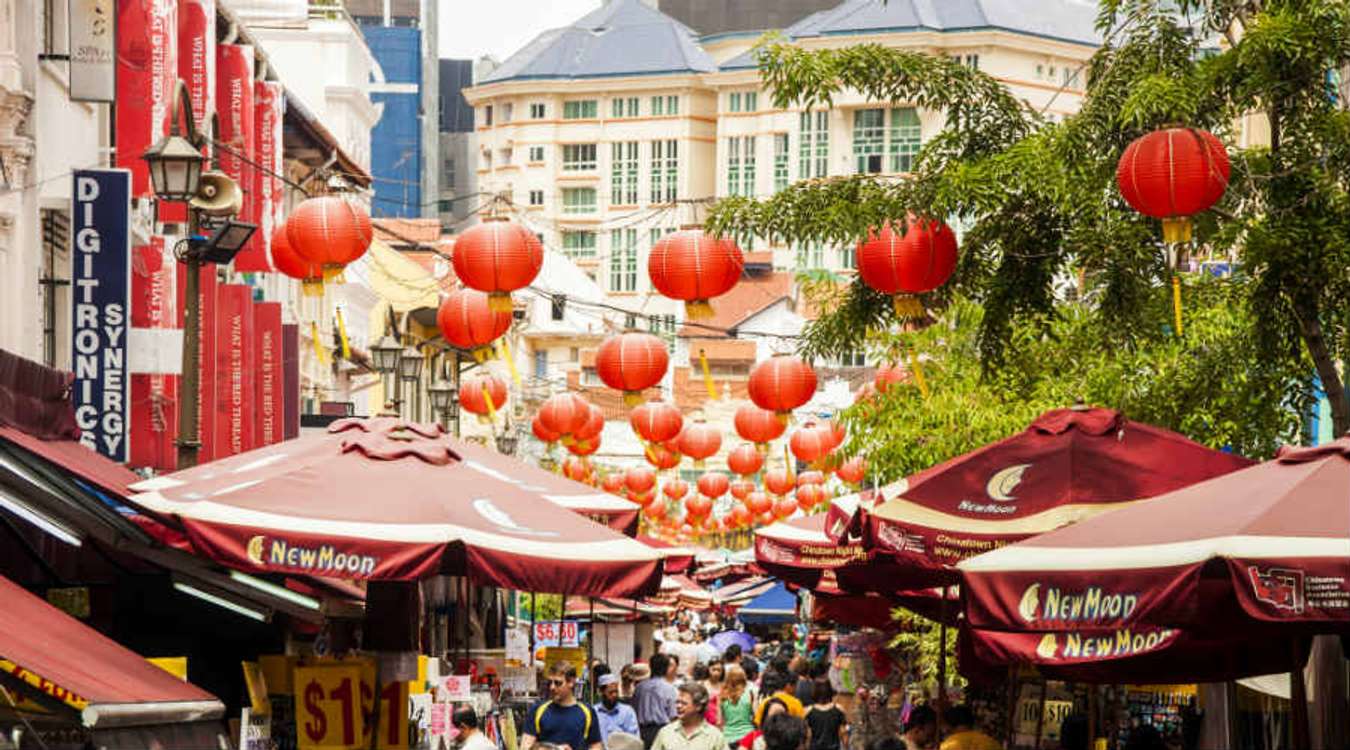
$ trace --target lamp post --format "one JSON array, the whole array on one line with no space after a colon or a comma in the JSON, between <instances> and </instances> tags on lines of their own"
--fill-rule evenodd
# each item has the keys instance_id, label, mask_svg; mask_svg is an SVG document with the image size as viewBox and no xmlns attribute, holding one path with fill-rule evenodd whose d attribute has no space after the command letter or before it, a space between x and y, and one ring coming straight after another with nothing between
<instances>
[{"instance_id":1,"label":"lamp post","mask_svg":"<svg viewBox=\"0 0 1350 750\"><path fill-rule=\"evenodd\" d=\"M427 386L427 394L432 409L439 416L441 425L447 430L451 430L451 422L452 412L456 409L458 393L456 387L445 376L443 371L440 377Z\"/></svg>"},{"instance_id":2,"label":"lamp post","mask_svg":"<svg viewBox=\"0 0 1350 750\"><path fill-rule=\"evenodd\" d=\"M196 465L201 443L199 419L201 305L200 300L200 273L204 263L229 263L257 228L253 225L232 220L241 207L242 195L234 180L217 171L202 172L205 159L200 151L208 139L197 130L186 83L180 79L176 81L172 104L171 132L150 147L141 157L146 161L156 198L164 202L188 202L188 238L175 246L175 256L186 265L186 273L181 385L177 447L177 462L179 470ZM180 113L186 122L186 135L180 129ZM210 237L201 234L204 229L211 231Z\"/></svg>"},{"instance_id":3,"label":"lamp post","mask_svg":"<svg viewBox=\"0 0 1350 750\"><path fill-rule=\"evenodd\" d=\"M423 365L423 359L421 353L412 345L405 346L399 356L398 375L403 384L399 389L400 395L405 386L409 395L409 401L416 393L416 384L419 379ZM417 415L413 414L404 414L402 399L400 397L399 406L400 416L415 420Z\"/></svg>"},{"instance_id":4,"label":"lamp post","mask_svg":"<svg viewBox=\"0 0 1350 750\"><path fill-rule=\"evenodd\" d=\"M398 374L400 363L401 346L398 340L388 330L383 337L370 348L374 367L383 376L393 376L394 384L394 396L393 400L401 414L401 403L399 403L401 390Z\"/></svg>"}]
</instances>

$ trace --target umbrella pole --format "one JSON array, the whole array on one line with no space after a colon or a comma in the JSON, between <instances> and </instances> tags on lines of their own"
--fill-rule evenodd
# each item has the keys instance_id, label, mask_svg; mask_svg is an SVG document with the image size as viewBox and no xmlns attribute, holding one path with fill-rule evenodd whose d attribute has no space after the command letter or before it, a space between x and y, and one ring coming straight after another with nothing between
<instances>
[{"instance_id":1,"label":"umbrella pole","mask_svg":"<svg viewBox=\"0 0 1350 750\"><path fill-rule=\"evenodd\" d=\"M942 586L942 599L940 607L940 615L939 630L940 638L938 660L938 690L937 701L940 714L945 712L947 708L947 693L946 689L947 681L947 627L946 620L948 616L948 586Z\"/></svg>"},{"instance_id":2,"label":"umbrella pole","mask_svg":"<svg viewBox=\"0 0 1350 750\"><path fill-rule=\"evenodd\" d=\"M1291 745L1294 750L1306 750L1310 747L1309 736L1308 708L1304 672L1306 657L1300 638L1294 638L1291 642L1291 668L1290 672L1291 686L1290 696L1291 702Z\"/></svg>"},{"instance_id":3,"label":"umbrella pole","mask_svg":"<svg viewBox=\"0 0 1350 750\"><path fill-rule=\"evenodd\" d=\"M1016 709L1020 693L1020 688L1017 665L1015 663L1008 666L1006 708L1007 719L1005 737L1005 746L1012 747L1015 736L1016 714Z\"/></svg>"}]
</instances>

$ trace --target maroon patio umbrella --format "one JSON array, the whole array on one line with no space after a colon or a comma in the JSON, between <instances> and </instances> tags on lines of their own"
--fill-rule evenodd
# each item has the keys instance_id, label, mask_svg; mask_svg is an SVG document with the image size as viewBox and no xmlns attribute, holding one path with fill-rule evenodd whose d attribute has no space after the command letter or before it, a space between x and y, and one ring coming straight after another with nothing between
<instances>
[{"instance_id":1,"label":"maroon patio umbrella","mask_svg":"<svg viewBox=\"0 0 1350 750\"><path fill-rule=\"evenodd\" d=\"M479 583L519 590L595 596L639 596L656 590L661 574L660 556L650 548L572 513L562 513L529 482L486 466L479 451L446 438L441 427L385 418L338 420L326 434L289 441L135 484L131 502L182 527L197 552L239 570L316 575L348 579L411 580L438 574L463 575Z\"/></svg>"},{"instance_id":2,"label":"maroon patio umbrella","mask_svg":"<svg viewBox=\"0 0 1350 750\"><path fill-rule=\"evenodd\" d=\"M638 535L637 540L643 544L658 551L664 562L664 569L667 574L679 574L687 572L693 565L697 551L690 548L677 546L657 538L645 535Z\"/></svg>"},{"instance_id":3,"label":"maroon patio umbrella","mask_svg":"<svg viewBox=\"0 0 1350 750\"><path fill-rule=\"evenodd\" d=\"M860 511L863 548L887 555L902 568L884 581L887 587L916 588L956 582L953 565L968 557L1078 522L1132 502L1155 496L1251 465L1251 460L1207 448L1173 432L1125 419L1118 411L1079 407L1045 412L1021 433L960 456L880 490L882 502Z\"/></svg>"}]
</instances>

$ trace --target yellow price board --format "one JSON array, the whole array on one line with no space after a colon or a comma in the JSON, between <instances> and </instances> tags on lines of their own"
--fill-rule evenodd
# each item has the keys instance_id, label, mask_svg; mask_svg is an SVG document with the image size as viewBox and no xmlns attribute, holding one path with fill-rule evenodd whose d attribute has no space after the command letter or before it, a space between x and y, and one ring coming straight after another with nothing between
<instances>
[{"instance_id":1,"label":"yellow price board","mask_svg":"<svg viewBox=\"0 0 1350 750\"><path fill-rule=\"evenodd\" d=\"M381 690L378 723L377 750L406 750L409 746L409 693L410 683L401 681L385 684Z\"/></svg>"},{"instance_id":2,"label":"yellow price board","mask_svg":"<svg viewBox=\"0 0 1350 750\"><path fill-rule=\"evenodd\" d=\"M297 741L300 748L329 750L336 749L354 750L361 746L364 733L364 713L361 709L361 669L357 663L327 663L297 668L294 672L294 681L296 706Z\"/></svg>"},{"instance_id":3,"label":"yellow price board","mask_svg":"<svg viewBox=\"0 0 1350 750\"><path fill-rule=\"evenodd\" d=\"M53 698L63 702L73 708L81 710L88 705L88 701L82 697L63 687L33 672L10 661L0 658L0 672L4 672Z\"/></svg>"}]
</instances>

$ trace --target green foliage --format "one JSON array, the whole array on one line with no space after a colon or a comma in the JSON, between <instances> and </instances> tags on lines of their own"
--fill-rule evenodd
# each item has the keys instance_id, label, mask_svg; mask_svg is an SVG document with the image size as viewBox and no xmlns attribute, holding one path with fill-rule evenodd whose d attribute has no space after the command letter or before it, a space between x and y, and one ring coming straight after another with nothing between
<instances>
[{"instance_id":1,"label":"green foliage","mask_svg":"<svg viewBox=\"0 0 1350 750\"><path fill-rule=\"evenodd\" d=\"M909 663L919 679L919 687L933 695L937 695L939 653L943 643L942 630L939 624L902 608L897 608L892 611L892 617L899 629L889 644L892 649L896 649L902 658ZM947 680L949 686L964 687L967 681L958 674L957 649L958 628L948 628L946 632Z\"/></svg>"}]
</instances>

